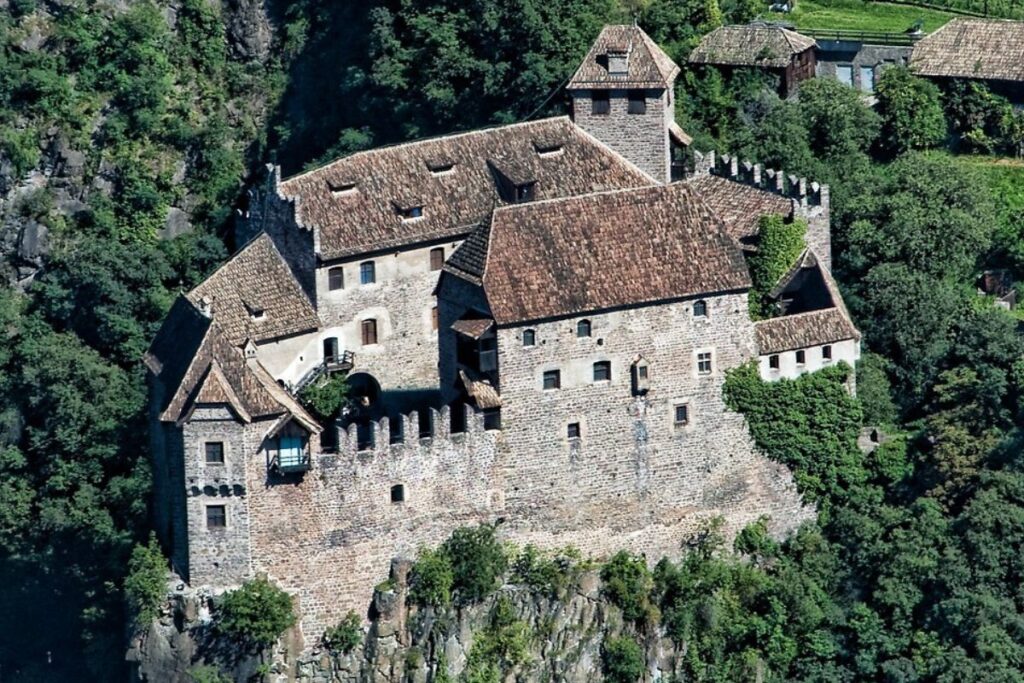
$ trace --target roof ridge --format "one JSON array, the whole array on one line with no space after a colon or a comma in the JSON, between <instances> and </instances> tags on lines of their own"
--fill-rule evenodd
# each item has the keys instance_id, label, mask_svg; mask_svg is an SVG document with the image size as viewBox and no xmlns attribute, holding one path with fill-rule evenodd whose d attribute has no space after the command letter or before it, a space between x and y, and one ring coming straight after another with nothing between
<instances>
[{"instance_id":1,"label":"roof ridge","mask_svg":"<svg viewBox=\"0 0 1024 683\"><path fill-rule=\"evenodd\" d=\"M230 256L201 281L190 290L186 296L191 302L191 297L194 292L212 279L244 253L253 247L260 239L265 237L274 246L272 240L265 230L261 230L241 246L235 253ZM279 257L281 256L275 245L275 251Z\"/></svg>"},{"instance_id":2,"label":"roof ridge","mask_svg":"<svg viewBox=\"0 0 1024 683\"><path fill-rule=\"evenodd\" d=\"M587 200L602 196L634 192L649 191L659 189L666 189L678 187L688 187L686 183L678 182L667 184L656 184L648 186L629 188L617 188L570 196L556 197L517 204L509 204L496 207L492 213L492 217L500 212L504 213L509 211L520 210L524 212L534 207L539 207L556 203Z\"/></svg>"},{"instance_id":3,"label":"roof ridge","mask_svg":"<svg viewBox=\"0 0 1024 683\"><path fill-rule=\"evenodd\" d=\"M386 150L390 150L445 140L460 138L514 128L545 124L564 120L572 123L568 115L560 115L533 120L521 121L505 124L497 124L466 131L445 133L418 139L392 143L374 147L370 149L360 150L333 160L323 165L288 177L281 180L279 184L283 185L293 181L330 168L342 162Z\"/></svg>"}]
</instances>

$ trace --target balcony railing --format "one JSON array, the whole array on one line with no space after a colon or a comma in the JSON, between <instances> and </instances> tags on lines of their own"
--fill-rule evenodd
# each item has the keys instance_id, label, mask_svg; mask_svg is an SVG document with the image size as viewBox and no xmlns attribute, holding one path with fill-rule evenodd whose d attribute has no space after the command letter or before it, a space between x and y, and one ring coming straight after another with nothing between
<instances>
[{"instance_id":1,"label":"balcony railing","mask_svg":"<svg viewBox=\"0 0 1024 683\"><path fill-rule=\"evenodd\" d=\"M821 29L800 29L800 33L820 41L854 42L875 45L912 46L926 35L921 32L892 32L843 29L839 30Z\"/></svg>"},{"instance_id":2,"label":"balcony railing","mask_svg":"<svg viewBox=\"0 0 1024 683\"><path fill-rule=\"evenodd\" d=\"M315 382L321 377L327 374L351 370L354 364L354 353L351 351L345 351L335 355L327 357L319 363L315 365L296 383L291 388L291 392L296 395Z\"/></svg>"},{"instance_id":3,"label":"balcony railing","mask_svg":"<svg viewBox=\"0 0 1024 683\"><path fill-rule=\"evenodd\" d=\"M271 468L282 474L289 474L307 472L311 467L311 459L309 451L299 451L301 452L278 453L273 459L271 463Z\"/></svg>"}]
</instances>

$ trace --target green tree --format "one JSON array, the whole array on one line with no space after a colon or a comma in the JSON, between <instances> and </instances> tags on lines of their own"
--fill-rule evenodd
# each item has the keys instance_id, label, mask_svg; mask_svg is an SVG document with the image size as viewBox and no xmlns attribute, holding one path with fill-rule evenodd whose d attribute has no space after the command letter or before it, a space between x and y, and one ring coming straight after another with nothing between
<instances>
[{"instance_id":1,"label":"green tree","mask_svg":"<svg viewBox=\"0 0 1024 683\"><path fill-rule=\"evenodd\" d=\"M264 578L258 578L246 582L239 588L224 594L218 607L217 628L224 635L260 649L271 646L296 620L291 596Z\"/></svg>"},{"instance_id":2,"label":"green tree","mask_svg":"<svg viewBox=\"0 0 1024 683\"><path fill-rule=\"evenodd\" d=\"M128 575L125 580L124 590L131 610L135 617L137 625L145 627L157 616L160 605L166 597L169 573L167 564L155 535L152 532L147 545L137 544L133 550L128 565Z\"/></svg>"},{"instance_id":3,"label":"green tree","mask_svg":"<svg viewBox=\"0 0 1024 683\"><path fill-rule=\"evenodd\" d=\"M619 551L601 568L601 578L603 582L602 592L610 601L621 609L626 620L638 623L656 620L657 614L650 601L650 593L653 585L650 571L644 558L631 555L626 551Z\"/></svg>"},{"instance_id":4,"label":"green tree","mask_svg":"<svg viewBox=\"0 0 1024 683\"><path fill-rule=\"evenodd\" d=\"M602 645L602 662L605 679L613 683L635 683L643 674L646 668L643 650L635 640L627 637L607 638Z\"/></svg>"},{"instance_id":5,"label":"green tree","mask_svg":"<svg viewBox=\"0 0 1024 683\"><path fill-rule=\"evenodd\" d=\"M451 536L442 544L441 551L450 559L453 579L452 586L460 603L466 604L479 601L495 590L508 566L508 560L504 549L496 536L495 526L482 524L475 527L463 527L455 530Z\"/></svg>"},{"instance_id":6,"label":"green tree","mask_svg":"<svg viewBox=\"0 0 1024 683\"><path fill-rule=\"evenodd\" d=\"M883 71L876 88L878 103L876 109L882 120L880 141L891 151L897 154L910 150L934 147L942 143L946 136L946 123L938 87L929 81L915 76L906 67L893 67Z\"/></svg>"},{"instance_id":7,"label":"green tree","mask_svg":"<svg viewBox=\"0 0 1024 683\"><path fill-rule=\"evenodd\" d=\"M878 115L863 103L857 91L835 80L822 78L807 81L800 86L799 107L808 131L810 146L815 153L824 158L839 159L852 153L868 151L879 134L880 122Z\"/></svg>"}]
</instances>

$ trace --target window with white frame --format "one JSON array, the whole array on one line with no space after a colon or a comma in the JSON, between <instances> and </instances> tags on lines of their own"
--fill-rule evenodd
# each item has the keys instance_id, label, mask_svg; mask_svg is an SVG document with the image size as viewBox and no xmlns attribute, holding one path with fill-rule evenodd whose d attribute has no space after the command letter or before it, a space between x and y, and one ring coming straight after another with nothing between
<instances>
[{"instance_id":1,"label":"window with white frame","mask_svg":"<svg viewBox=\"0 0 1024 683\"><path fill-rule=\"evenodd\" d=\"M711 375L713 371L713 355L711 351L703 351L697 353L697 370L699 375Z\"/></svg>"}]
</instances>

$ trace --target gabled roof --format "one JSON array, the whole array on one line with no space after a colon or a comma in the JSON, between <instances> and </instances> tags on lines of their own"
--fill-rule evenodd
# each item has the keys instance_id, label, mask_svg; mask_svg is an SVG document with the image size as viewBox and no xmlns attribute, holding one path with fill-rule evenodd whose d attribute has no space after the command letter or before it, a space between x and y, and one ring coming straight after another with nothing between
<instances>
[{"instance_id":1,"label":"gabled roof","mask_svg":"<svg viewBox=\"0 0 1024 683\"><path fill-rule=\"evenodd\" d=\"M764 355L847 340L859 340L861 336L850 317L834 277L809 248L804 252L791 269L780 281L772 293L773 297L779 295L801 270L813 269L819 272L827 292L829 305L820 309L755 322L755 331L760 354Z\"/></svg>"},{"instance_id":2,"label":"gabled roof","mask_svg":"<svg viewBox=\"0 0 1024 683\"><path fill-rule=\"evenodd\" d=\"M788 66L794 56L815 47L816 43L813 39L777 26L751 24L745 25L723 26L707 34L689 56L689 62L720 65L741 66L775 67L782 68Z\"/></svg>"},{"instance_id":3,"label":"gabled roof","mask_svg":"<svg viewBox=\"0 0 1024 683\"><path fill-rule=\"evenodd\" d=\"M494 168L536 182L535 198L544 199L656 184L654 179L573 124L567 117L558 117L402 144L358 153L279 183L280 195L296 201L296 214L301 226L318 229L320 256L328 260L408 245L464 236L486 219L494 208L506 203L499 190ZM422 201L423 217L404 220L395 205L414 195ZM544 153L561 141L561 150L556 153ZM452 163L451 168L438 172L438 167Z\"/></svg>"},{"instance_id":4,"label":"gabled roof","mask_svg":"<svg viewBox=\"0 0 1024 683\"><path fill-rule=\"evenodd\" d=\"M190 300L182 295L175 303L144 359L147 366L164 387L165 391L161 404L157 406L162 421L185 422L196 406L202 404L227 404L239 419L246 422L259 418L289 414L318 430L316 423L293 397L280 387L256 359L245 359L243 350L230 342L217 321L205 317Z\"/></svg>"},{"instance_id":5,"label":"gabled roof","mask_svg":"<svg viewBox=\"0 0 1024 683\"><path fill-rule=\"evenodd\" d=\"M916 43L911 54L910 69L919 75L943 77L1016 81L1024 81L1024 22L993 19L956 18Z\"/></svg>"},{"instance_id":6,"label":"gabled roof","mask_svg":"<svg viewBox=\"0 0 1024 683\"><path fill-rule=\"evenodd\" d=\"M282 337L318 329L320 322L310 302L269 236L262 232L188 294L188 298L198 306L205 297L210 303L214 317L231 344L238 345L248 339L259 341Z\"/></svg>"},{"instance_id":7,"label":"gabled roof","mask_svg":"<svg viewBox=\"0 0 1024 683\"><path fill-rule=\"evenodd\" d=\"M737 244L726 235L720 222L690 186L681 184L602 193L502 208L494 212L480 275L466 274L464 268L475 268L481 248L477 236L467 241L474 253L472 259L453 256L448 273L482 284L496 322L501 325L619 307L642 305L705 293L741 290L750 287L749 273Z\"/></svg>"},{"instance_id":8,"label":"gabled roof","mask_svg":"<svg viewBox=\"0 0 1024 683\"><path fill-rule=\"evenodd\" d=\"M729 235L738 242L750 239L758 234L761 216L773 214L789 217L793 212L792 200L779 194L711 174L698 175L687 181L691 186L695 188L714 213L721 218Z\"/></svg>"},{"instance_id":9,"label":"gabled roof","mask_svg":"<svg viewBox=\"0 0 1024 683\"><path fill-rule=\"evenodd\" d=\"M680 69L670 57L639 27L630 25L613 25L604 27L575 73L566 86L567 90L599 88L666 88L670 87ZM607 57L610 51L625 51L628 59L626 73L621 75L609 74Z\"/></svg>"}]
</instances>

